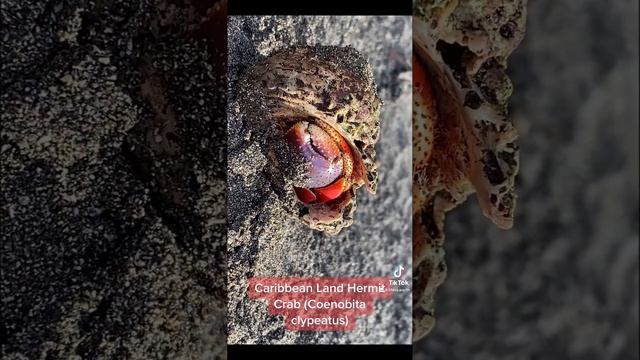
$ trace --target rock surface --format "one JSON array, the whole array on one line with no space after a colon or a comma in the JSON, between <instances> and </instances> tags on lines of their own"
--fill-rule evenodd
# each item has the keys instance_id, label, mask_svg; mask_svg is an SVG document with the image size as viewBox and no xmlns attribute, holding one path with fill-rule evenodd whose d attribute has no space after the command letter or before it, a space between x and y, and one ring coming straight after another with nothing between
<instances>
[{"instance_id":1,"label":"rock surface","mask_svg":"<svg viewBox=\"0 0 640 360\"><path fill-rule=\"evenodd\" d=\"M1 156L2 300L2 356L7 359L216 358L224 352L226 244L225 203L225 152L226 146L224 66L220 68L218 51L204 38L193 35L207 15L203 10L150 1L133 2L121 1L51 3L2 1L2 32Z\"/></svg>"}]
</instances>

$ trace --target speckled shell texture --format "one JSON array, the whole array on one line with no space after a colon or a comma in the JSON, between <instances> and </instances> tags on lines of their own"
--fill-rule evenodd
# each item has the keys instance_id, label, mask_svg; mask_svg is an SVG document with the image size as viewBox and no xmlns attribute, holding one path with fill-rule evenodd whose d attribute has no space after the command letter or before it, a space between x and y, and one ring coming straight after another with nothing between
<instances>
[{"instance_id":1,"label":"speckled shell texture","mask_svg":"<svg viewBox=\"0 0 640 360\"><path fill-rule=\"evenodd\" d=\"M414 340L420 339L434 327L434 293L446 276L443 245L445 214L475 192L483 213L500 228L507 229L512 226L515 203L515 191L514 180L518 170L518 148L515 142L517 134L514 126L507 116L508 99L512 91L512 85L506 73L506 59L524 36L526 0L504 1L494 0L476 1L439 0L414 2L413 40L414 52L427 73L432 90L432 97L427 99L414 89L414 129L413 244Z\"/></svg>"},{"instance_id":2,"label":"speckled shell texture","mask_svg":"<svg viewBox=\"0 0 640 360\"><path fill-rule=\"evenodd\" d=\"M377 167L375 159L375 145L380 135L379 118L381 103L376 91L371 69L364 57L351 47L320 46L310 47L305 46L288 48L277 52L249 69L240 83L245 95L242 100L244 115L255 128L264 130L265 138L263 145L265 153L278 153L277 149L283 141L283 134L293 122L306 119L325 122L340 132L351 146L355 158L354 183L339 200L324 204L298 204L298 217L310 227L331 234L336 234L342 229L352 224L356 207L356 189L364 185L372 194L376 192L377 178ZM281 157L268 155L274 168L284 177L284 186L288 188L287 181L299 175L290 173L291 164L285 164Z\"/></svg>"}]
</instances>

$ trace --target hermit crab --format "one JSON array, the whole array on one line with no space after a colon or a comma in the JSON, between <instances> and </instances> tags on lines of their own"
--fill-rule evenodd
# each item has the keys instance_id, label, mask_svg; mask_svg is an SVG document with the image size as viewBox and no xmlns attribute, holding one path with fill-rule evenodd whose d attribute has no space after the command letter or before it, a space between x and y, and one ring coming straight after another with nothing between
<instances>
[{"instance_id":1,"label":"hermit crab","mask_svg":"<svg viewBox=\"0 0 640 360\"><path fill-rule=\"evenodd\" d=\"M270 162L270 174L273 182L285 192L295 193L297 214L300 220L311 228L333 234L352 224L356 203L356 190L364 185L370 193L376 193L377 169L375 157L375 146L379 136L379 117L381 102L377 94L371 70L365 59L353 47L317 46L291 47L277 52L248 69L240 81L243 86L245 122L252 126L262 139L261 146Z\"/></svg>"},{"instance_id":2,"label":"hermit crab","mask_svg":"<svg viewBox=\"0 0 640 360\"><path fill-rule=\"evenodd\" d=\"M515 197L514 180L518 170L518 147L515 143L516 133L514 125L507 117L507 106L512 87L505 71L507 58L524 36L525 0L497 1L418 0L414 2L413 37L413 220L413 331L415 341L426 335L434 325L434 291L444 280L446 272L443 246L445 213L460 204L474 191L484 214L500 228L507 229L512 226Z\"/></svg>"}]
</instances>

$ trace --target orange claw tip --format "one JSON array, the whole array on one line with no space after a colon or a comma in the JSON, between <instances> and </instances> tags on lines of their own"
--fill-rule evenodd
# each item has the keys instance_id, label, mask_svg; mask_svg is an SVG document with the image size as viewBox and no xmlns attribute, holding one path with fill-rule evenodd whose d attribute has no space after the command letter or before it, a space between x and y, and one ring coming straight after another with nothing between
<instances>
[{"instance_id":1,"label":"orange claw tip","mask_svg":"<svg viewBox=\"0 0 640 360\"><path fill-rule=\"evenodd\" d=\"M314 191L317 196L319 202L327 202L337 198L343 193L346 186L346 182L344 177L341 177L333 183L325 187L319 188L314 189Z\"/></svg>"},{"instance_id":2,"label":"orange claw tip","mask_svg":"<svg viewBox=\"0 0 640 360\"><path fill-rule=\"evenodd\" d=\"M295 187L294 188L295 192L299 200L304 203L310 203L315 201L317 197L316 196L311 190L305 188Z\"/></svg>"}]
</instances>

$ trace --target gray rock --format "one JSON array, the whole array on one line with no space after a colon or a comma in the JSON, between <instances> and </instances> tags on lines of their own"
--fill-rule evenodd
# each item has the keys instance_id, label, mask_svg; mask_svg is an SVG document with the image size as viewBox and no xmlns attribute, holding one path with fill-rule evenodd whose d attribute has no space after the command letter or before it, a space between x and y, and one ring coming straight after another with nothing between
<instances>
[{"instance_id":1,"label":"gray rock","mask_svg":"<svg viewBox=\"0 0 640 360\"><path fill-rule=\"evenodd\" d=\"M166 3L113 1L49 3L2 1L2 61L1 130L2 184L1 240L2 356L9 358L43 358L140 359L221 357L224 347L226 247L225 204L225 103L223 75L209 63L211 52L204 39L186 36L190 24L197 23L198 13L189 8L168 7Z\"/></svg>"}]
</instances>

